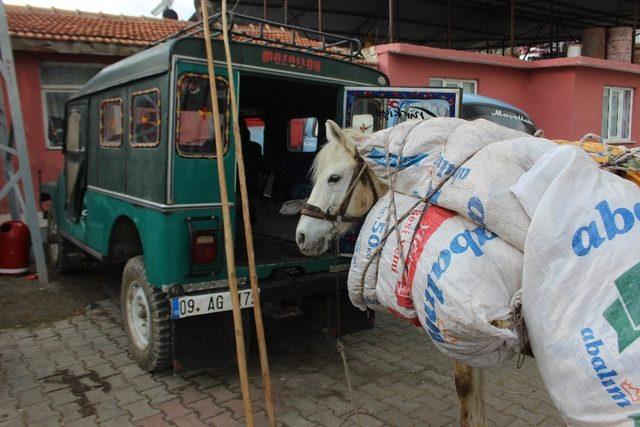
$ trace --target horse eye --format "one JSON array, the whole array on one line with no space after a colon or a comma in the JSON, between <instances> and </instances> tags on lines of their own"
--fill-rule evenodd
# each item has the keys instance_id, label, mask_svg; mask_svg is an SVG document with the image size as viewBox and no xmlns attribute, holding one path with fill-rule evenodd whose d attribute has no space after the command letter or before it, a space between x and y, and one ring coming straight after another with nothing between
<instances>
[{"instance_id":1,"label":"horse eye","mask_svg":"<svg viewBox=\"0 0 640 427\"><path fill-rule=\"evenodd\" d=\"M341 176L337 175L334 174L329 177L328 182L333 183L334 183L338 182L341 178Z\"/></svg>"}]
</instances>

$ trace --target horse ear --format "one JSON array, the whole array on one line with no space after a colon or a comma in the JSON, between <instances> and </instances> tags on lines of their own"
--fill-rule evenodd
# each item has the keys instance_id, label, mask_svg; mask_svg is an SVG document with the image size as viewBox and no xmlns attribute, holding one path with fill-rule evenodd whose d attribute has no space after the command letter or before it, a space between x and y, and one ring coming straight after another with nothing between
<instances>
[{"instance_id":1,"label":"horse ear","mask_svg":"<svg viewBox=\"0 0 640 427\"><path fill-rule=\"evenodd\" d=\"M355 144L347 134L342 130L338 124L331 120L327 120L325 125L326 127L326 133L328 141L336 141L340 143L349 153L355 154Z\"/></svg>"}]
</instances>

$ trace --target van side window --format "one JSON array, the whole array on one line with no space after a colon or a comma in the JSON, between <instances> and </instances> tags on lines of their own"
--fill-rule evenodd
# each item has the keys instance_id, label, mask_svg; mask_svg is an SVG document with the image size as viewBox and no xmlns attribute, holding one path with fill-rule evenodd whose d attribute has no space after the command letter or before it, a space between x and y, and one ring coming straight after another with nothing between
<instances>
[{"instance_id":1,"label":"van side window","mask_svg":"<svg viewBox=\"0 0 640 427\"><path fill-rule=\"evenodd\" d=\"M123 116L122 99L118 98L111 98L103 101L100 105L100 145L107 147L119 147L122 145L123 123Z\"/></svg>"},{"instance_id":2,"label":"van side window","mask_svg":"<svg viewBox=\"0 0 640 427\"><path fill-rule=\"evenodd\" d=\"M182 75L178 81L176 119L176 137L178 153L185 157L215 157L214 124L212 112L208 75L190 73ZM221 133L224 139L225 148L228 141L227 133L229 114L229 94L227 80L221 77L217 77L217 89L221 123Z\"/></svg>"},{"instance_id":3,"label":"van side window","mask_svg":"<svg viewBox=\"0 0 640 427\"><path fill-rule=\"evenodd\" d=\"M131 145L138 147L153 147L158 145L160 141L160 94L159 89L152 89L135 92L132 94L131 139Z\"/></svg>"}]
</instances>

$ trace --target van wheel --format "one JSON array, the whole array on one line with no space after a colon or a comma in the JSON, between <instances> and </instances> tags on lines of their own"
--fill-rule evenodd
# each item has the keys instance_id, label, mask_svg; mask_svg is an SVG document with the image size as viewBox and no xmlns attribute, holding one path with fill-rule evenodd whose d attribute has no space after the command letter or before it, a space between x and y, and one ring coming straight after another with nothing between
<instances>
[{"instance_id":1,"label":"van wheel","mask_svg":"<svg viewBox=\"0 0 640 427\"><path fill-rule=\"evenodd\" d=\"M137 256L130 259L125 266L123 273L121 291L121 303L124 327L127 334L131 353L141 368L150 372L160 370L171 366L172 359L171 355L172 341L170 319L169 303L161 291L149 284L147 280L143 256Z\"/></svg>"},{"instance_id":2,"label":"van wheel","mask_svg":"<svg viewBox=\"0 0 640 427\"><path fill-rule=\"evenodd\" d=\"M70 255L72 244L62 237L62 236L59 232L57 218L52 208L48 213L47 232L47 256L49 264L56 273L64 273L72 271L74 267Z\"/></svg>"}]
</instances>

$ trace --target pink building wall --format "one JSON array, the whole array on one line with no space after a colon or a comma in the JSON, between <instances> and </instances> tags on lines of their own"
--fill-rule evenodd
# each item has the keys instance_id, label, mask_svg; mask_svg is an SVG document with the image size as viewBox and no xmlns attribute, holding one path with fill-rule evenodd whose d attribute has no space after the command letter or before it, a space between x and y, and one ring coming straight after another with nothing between
<instances>
[{"instance_id":1,"label":"pink building wall","mask_svg":"<svg viewBox=\"0 0 640 427\"><path fill-rule=\"evenodd\" d=\"M634 87L632 115L631 138L636 146L640 140L640 116L634 111L640 111L640 65L584 57L543 60L530 62L514 58L404 44L389 44L376 47L378 66L390 79L392 86L427 86L431 77L478 80L477 93L507 102L526 111L549 138L578 139L588 132L601 133L602 98L604 86Z\"/></svg>"}]
</instances>

